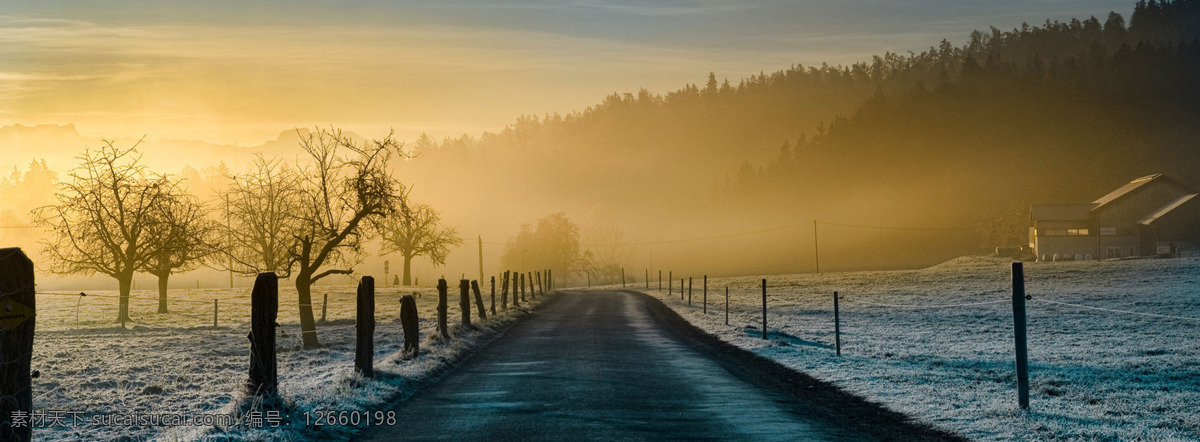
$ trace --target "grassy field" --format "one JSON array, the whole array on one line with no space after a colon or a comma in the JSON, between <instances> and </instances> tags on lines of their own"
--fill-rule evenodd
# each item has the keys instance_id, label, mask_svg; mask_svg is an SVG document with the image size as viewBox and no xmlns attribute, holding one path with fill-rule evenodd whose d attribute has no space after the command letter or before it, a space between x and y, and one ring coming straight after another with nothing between
<instances>
[{"instance_id":1,"label":"grassy field","mask_svg":"<svg viewBox=\"0 0 1200 442\"><path fill-rule=\"evenodd\" d=\"M33 383L35 410L81 412L84 418L119 413L229 413L243 397L240 392L248 372L249 288L232 290L225 289L173 290L169 293L171 314L157 314L157 290L134 291L131 295L131 321L124 329L115 323L117 308L115 291L91 291L81 299L77 293L48 292L38 294L38 319L32 364L41 374ZM516 310L503 311L478 330L454 330L455 335L464 338L447 341L431 338L436 329L436 289L377 287L375 340L377 379L363 384L353 371L355 320L355 286L315 287L314 311L319 320L323 295L328 294L327 322L318 324L318 337L326 348L300 352L298 306L295 289L281 280L278 336L280 391L298 413L308 410L372 410L388 399L403 394L415 382L437 370L517 317ZM37 439L78 440L114 439L279 438L318 434L301 428L278 431L176 427L83 425L34 429ZM398 353L404 343L399 320L400 296L417 292L423 342L421 359L399 362ZM451 281L448 318L451 325L460 322L457 281ZM319 434L333 436L348 434L352 428L328 428ZM212 327L213 299L219 299L218 326ZM490 307L489 294L484 286L485 306Z\"/></svg>"},{"instance_id":2,"label":"grassy field","mask_svg":"<svg viewBox=\"0 0 1200 442\"><path fill-rule=\"evenodd\" d=\"M709 280L708 313L702 313L701 275L693 275L692 303L653 289L647 292L664 300L691 322L731 343L828 381L925 422L978 440L1200 440L1200 342L1200 260L1190 259L1025 264L1028 301L1031 409L1020 412L1016 400L1010 263L988 258L962 258L923 270L719 278ZM841 292L842 358L834 356L833 291ZM761 339L761 278L768 279L768 340ZM730 289L730 325L724 323L724 288Z\"/></svg>"}]
</instances>

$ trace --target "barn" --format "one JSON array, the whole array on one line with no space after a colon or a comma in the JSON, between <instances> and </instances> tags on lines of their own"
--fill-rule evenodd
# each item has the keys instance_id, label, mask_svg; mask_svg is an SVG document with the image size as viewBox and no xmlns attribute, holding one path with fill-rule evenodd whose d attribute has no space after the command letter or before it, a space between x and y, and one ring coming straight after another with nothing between
<instances>
[{"instance_id":1,"label":"barn","mask_svg":"<svg viewBox=\"0 0 1200 442\"><path fill-rule=\"evenodd\" d=\"M1177 256L1200 245L1200 199L1194 189L1161 173L1138 178L1090 203L1064 204L1036 204L1031 206L1030 215L1029 244L1040 260L1066 260L1119 258L1143 256Z\"/></svg>"}]
</instances>

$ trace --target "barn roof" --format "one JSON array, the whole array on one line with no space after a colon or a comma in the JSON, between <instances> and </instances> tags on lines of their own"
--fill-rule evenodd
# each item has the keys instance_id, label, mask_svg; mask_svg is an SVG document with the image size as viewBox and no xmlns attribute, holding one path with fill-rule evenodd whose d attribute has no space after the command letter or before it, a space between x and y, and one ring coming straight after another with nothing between
<instances>
[{"instance_id":1,"label":"barn roof","mask_svg":"<svg viewBox=\"0 0 1200 442\"><path fill-rule=\"evenodd\" d=\"M1135 179L1121 187L1098 199L1093 202L1094 205L1093 210L1098 209L1107 204L1151 182L1164 176L1161 174L1152 174Z\"/></svg>"},{"instance_id":2,"label":"barn roof","mask_svg":"<svg viewBox=\"0 0 1200 442\"><path fill-rule=\"evenodd\" d=\"M1172 201L1138 221L1137 224L1146 225L1151 225L1160 218L1183 205L1197 196L1198 194L1193 193L1193 194L1184 195Z\"/></svg>"}]
</instances>

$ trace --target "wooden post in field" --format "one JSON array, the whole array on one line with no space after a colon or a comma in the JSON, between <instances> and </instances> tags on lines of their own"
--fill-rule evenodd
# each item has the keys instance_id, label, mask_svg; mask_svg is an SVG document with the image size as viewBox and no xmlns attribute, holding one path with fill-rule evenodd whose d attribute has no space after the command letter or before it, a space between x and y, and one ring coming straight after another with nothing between
<instances>
[{"instance_id":1,"label":"wooden post in field","mask_svg":"<svg viewBox=\"0 0 1200 442\"><path fill-rule=\"evenodd\" d=\"M544 287L542 277L542 273L543 272L539 271L536 274L536 280L538 288L538 294L544 296L545 292L544 291Z\"/></svg>"},{"instance_id":2,"label":"wooden post in field","mask_svg":"<svg viewBox=\"0 0 1200 442\"><path fill-rule=\"evenodd\" d=\"M409 357L416 357L419 352L419 319L415 299L410 295L404 295L401 299L401 310L400 315L404 338L404 354Z\"/></svg>"},{"instance_id":3,"label":"wooden post in field","mask_svg":"<svg viewBox=\"0 0 1200 442\"><path fill-rule=\"evenodd\" d=\"M725 325L729 325L729 291L728 286L725 289Z\"/></svg>"},{"instance_id":4,"label":"wooden post in field","mask_svg":"<svg viewBox=\"0 0 1200 442\"><path fill-rule=\"evenodd\" d=\"M259 273L251 293L251 331L248 337L251 343L249 376L246 393L253 396L268 398L278 396L278 384L276 350L276 334L278 306L278 276L274 273Z\"/></svg>"},{"instance_id":5,"label":"wooden post in field","mask_svg":"<svg viewBox=\"0 0 1200 442\"><path fill-rule=\"evenodd\" d=\"M448 331L447 317L448 313L448 305L447 294L448 288L446 280L442 278L438 280L437 288L438 292L438 302L437 309L438 315L437 324L438 330L443 338L449 338Z\"/></svg>"},{"instance_id":6,"label":"wooden post in field","mask_svg":"<svg viewBox=\"0 0 1200 442\"><path fill-rule=\"evenodd\" d=\"M528 272L528 284L530 297L536 299L535 282L533 272Z\"/></svg>"},{"instance_id":7,"label":"wooden post in field","mask_svg":"<svg viewBox=\"0 0 1200 442\"><path fill-rule=\"evenodd\" d=\"M702 313L706 315L707 309L707 275L704 275L703 280L703 308Z\"/></svg>"},{"instance_id":8,"label":"wooden post in field","mask_svg":"<svg viewBox=\"0 0 1200 442\"><path fill-rule=\"evenodd\" d=\"M547 269L547 279L548 285L550 289L552 292L555 290L555 286L552 274L552 269Z\"/></svg>"},{"instance_id":9,"label":"wooden post in field","mask_svg":"<svg viewBox=\"0 0 1200 442\"><path fill-rule=\"evenodd\" d=\"M661 270L658 270L658 290L661 291L662 281L662 277Z\"/></svg>"},{"instance_id":10,"label":"wooden post in field","mask_svg":"<svg viewBox=\"0 0 1200 442\"><path fill-rule=\"evenodd\" d=\"M490 292L491 296L490 298L491 302L490 311L493 316L496 315L496 277L491 275L490 280Z\"/></svg>"},{"instance_id":11,"label":"wooden post in field","mask_svg":"<svg viewBox=\"0 0 1200 442\"><path fill-rule=\"evenodd\" d=\"M836 356L841 357L840 330L839 300L838 292L835 291L833 296L834 302L835 335L835 346Z\"/></svg>"},{"instance_id":12,"label":"wooden post in field","mask_svg":"<svg viewBox=\"0 0 1200 442\"><path fill-rule=\"evenodd\" d=\"M472 280L471 283L471 288L474 294L477 309L479 317L481 321L486 320L486 316L487 314L484 305L479 286L478 281Z\"/></svg>"},{"instance_id":13,"label":"wooden post in field","mask_svg":"<svg viewBox=\"0 0 1200 442\"><path fill-rule=\"evenodd\" d=\"M214 299L213 328L214 326L214 328L218 326L218 314L219 308L218 303L218 299Z\"/></svg>"},{"instance_id":14,"label":"wooden post in field","mask_svg":"<svg viewBox=\"0 0 1200 442\"><path fill-rule=\"evenodd\" d=\"M684 280L685 279L681 278L680 282L680 287L681 301L685 300L684 299L684 295L683 286Z\"/></svg>"},{"instance_id":15,"label":"wooden post in field","mask_svg":"<svg viewBox=\"0 0 1200 442\"><path fill-rule=\"evenodd\" d=\"M767 283L765 277L762 281L762 339L767 339Z\"/></svg>"},{"instance_id":16,"label":"wooden post in field","mask_svg":"<svg viewBox=\"0 0 1200 442\"><path fill-rule=\"evenodd\" d=\"M323 297L323 301L321 313L321 317L319 322L323 323L326 322L326 318L328 298L328 293L325 293Z\"/></svg>"},{"instance_id":17,"label":"wooden post in field","mask_svg":"<svg viewBox=\"0 0 1200 442\"><path fill-rule=\"evenodd\" d=\"M687 300L689 307L692 303L692 277L688 277L688 287ZM682 285L682 280L681 282L681 287Z\"/></svg>"},{"instance_id":18,"label":"wooden post in field","mask_svg":"<svg viewBox=\"0 0 1200 442\"><path fill-rule=\"evenodd\" d=\"M32 426L28 424L28 417L33 412L31 364L35 327L36 309L34 265L19 248L5 248L0 251L0 330L0 394L4 399L0 401L0 440L27 441L32 439ZM13 426L13 415L16 411L26 415L26 425Z\"/></svg>"},{"instance_id":19,"label":"wooden post in field","mask_svg":"<svg viewBox=\"0 0 1200 442\"><path fill-rule=\"evenodd\" d=\"M586 273L587 277L587 287L590 288L591 288L591 281L590 272L588 272Z\"/></svg>"},{"instance_id":20,"label":"wooden post in field","mask_svg":"<svg viewBox=\"0 0 1200 442\"><path fill-rule=\"evenodd\" d=\"M621 271L621 281L623 289L626 286L625 269L622 266Z\"/></svg>"},{"instance_id":21,"label":"wooden post in field","mask_svg":"<svg viewBox=\"0 0 1200 442\"><path fill-rule=\"evenodd\" d=\"M508 296L510 275L510 271L505 271L502 278L501 303L502 309L508 309Z\"/></svg>"},{"instance_id":22,"label":"wooden post in field","mask_svg":"<svg viewBox=\"0 0 1200 442\"><path fill-rule=\"evenodd\" d=\"M471 308L470 303L470 281L466 279L460 279L460 306L462 322L462 326L471 326L470 311Z\"/></svg>"},{"instance_id":23,"label":"wooden post in field","mask_svg":"<svg viewBox=\"0 0 1200 442\"><path fill-rule=\"evenodd\" d=\"M669 270L668 275L668 295L672 295L673 293L673 272ZM682 286L681 289L682 291Z\"/></svg>"},{"instance_id":24,"label":"wooden post in field","mask_svg":"<svg viewBox=\"0 0 1200 442\"><path fill-rule=\"evenodd\" d=\"M372 276L363 276L359 283L357 293L355 364L355 370L363 376L369 378L374 376L373 366L374 346L373 340L375 325L375 299L374 280Z\"/></svg>"},{"instance_id":25,"label":"wooden post in field","mask_svg":"<svg viewBox=\"0 0 1200 442\"><path fill-rule=\"evenodd\" d=\"M648 269L649 268L645 269L645 289L649 290L649 276Z\"/></svg>"},{"instance_id":26,"label":"wooden post in field","mask_svg":"<svg viewBox=\"0 0 1200 442\"><path fill-rule=\"evenodd\" d=\"M1025 304L1026 298L1024 286L1023 267L1022 262L1012 262L1012 283L1013 287L1012 300L1014 319L1014 332L1016 356L1016 364L1018 395L1018 404L1021 409L1029 409L1029 394L1027 341L1026 310Z\"/></svg>"}]
</instances>

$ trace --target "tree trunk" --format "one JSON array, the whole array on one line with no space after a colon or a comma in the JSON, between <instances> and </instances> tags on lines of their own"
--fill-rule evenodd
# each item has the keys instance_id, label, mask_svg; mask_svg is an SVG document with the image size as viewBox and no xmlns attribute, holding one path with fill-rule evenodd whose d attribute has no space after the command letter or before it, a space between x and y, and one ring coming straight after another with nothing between
<instances>
[{"instance_id":1,"label":"tree trunk","mask_svg":"<svg viewBox=\"0 0 1200 442\"><path fill-rule=\"evenodd\" d=\"M295 285L298 293L299 313L301 326L302 344L302 349L316 349L321 347L316 335L315 324L311 302L311 275L305 273L301 273L296 276Z\"/></svg>"},{"instance_id":2,"label":"tree trunk","mask_svg":"<svg viewBox=\"0 0 1200 442\"><path fill-rule=\"evenodd\" d=\"M133 271L117 276L119 287L119 305L117 322L123 324L130 319L129 314L129 298L132 285Z\"/></svg>"},{"instance_id":3,"label":"tree trunk","mask_svg":"<svg viewBox=\"0 0 1200 442\"><path fill-rule=\"evenodd\" d=\"M167 290L170 273L162 273L158 275L159 304L158 309L158 313L163 314L169 313L167 305Z\"/></svg>"},{"instance_id":4,"label":"tree trunk","mask_svg":"<svg viewBox=\"0 0 1200 442\"><path fill-rule=\"evenodd\" d=\"M405 255L403 263L403 277L402 282L404 286L410 286L411 276L411 263L412 257Z\"/></svg>"}]
</instances>

